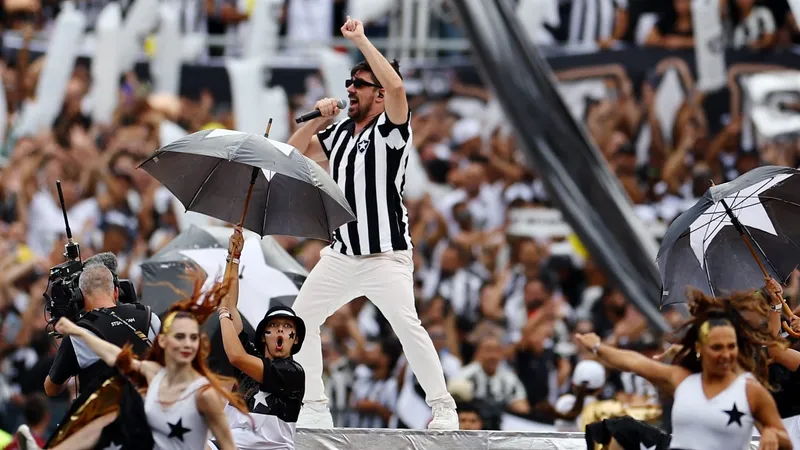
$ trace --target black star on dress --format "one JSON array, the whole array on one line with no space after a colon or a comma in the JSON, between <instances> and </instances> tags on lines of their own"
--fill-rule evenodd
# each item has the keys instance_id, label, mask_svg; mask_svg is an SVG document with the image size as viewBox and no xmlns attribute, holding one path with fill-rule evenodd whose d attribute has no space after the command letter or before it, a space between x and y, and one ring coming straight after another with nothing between
<instances>
[{"instance_id":1,"label":"black star on dress","mask_svg":"<svg viewBox=\"0 0 800 450\"><path fill-rule=\"evenodd\" d=\"M729 420L727 425L732 425L735 421L741 428L742 426L741 418L746 415L739 411L736 406L735 401L731 410L724 410L725 413L729 415Z\"/></svg>"},{"instance_id":2,"label":"black star on dress","mask_svg":"<svg viewBox=\"0 0 800 450\"><path fill-rule=\"evenodd\" d=\"M184 441L183 436L192 430L183 427L182 423L182 419L179 419L176 424L168 423L170 429L170 433L167 438L178 438L182 442Z\"/></svg>"}]
</instances>

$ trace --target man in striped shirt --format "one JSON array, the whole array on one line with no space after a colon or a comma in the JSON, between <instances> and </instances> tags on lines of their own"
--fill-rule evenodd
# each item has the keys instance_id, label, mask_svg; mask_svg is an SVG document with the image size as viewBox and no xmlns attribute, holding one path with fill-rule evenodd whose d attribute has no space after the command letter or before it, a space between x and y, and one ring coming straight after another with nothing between
<instances>
[{"instance_id":1,"label":"man in striped shirt","mask_svg":"<svg viewBox=\"0 0 800 450\"><path fill-rule=\"evenodd\" d=\"M305 320L308 328L304 348L295 356L306 372L305 402L296 426L308 428L331 428L333 424L322 380L323 363L321 354L320 327L331 314L354 298L365 296L377 306L392 326L402 344L406 357L426 392L426 401L431 406L433 417L428 429L458 429L458 420L453 399L447 390L439 358L431 340L417 316L414 299L412 249L407 212L402 200L411 135L409 107L397 63L389 63L364 35L363 23L348 18L341 30L344 37L352 41L367 59L351 69L351 77L346 83L349 99L348 118L334 124L329 123L339 112L336 99L322 99L315 105L323 117L309 121L290 138L289 143L316 161L328 160L330 173L344 193L358 220L336 230L332 245L322 250L320 260L307 278L293 306L298 315Z\"/></svg>"}]
</instances>

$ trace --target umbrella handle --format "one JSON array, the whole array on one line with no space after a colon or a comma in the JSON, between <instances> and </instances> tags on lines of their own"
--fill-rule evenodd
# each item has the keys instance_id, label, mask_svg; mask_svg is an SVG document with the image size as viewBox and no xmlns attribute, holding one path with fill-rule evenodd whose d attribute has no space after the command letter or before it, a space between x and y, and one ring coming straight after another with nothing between
<instances>
[{"instance_id":1,"label":"umbrella handle","mask_svg":"<svg viewBox=\"0 0 800 450\"><path fill-rule=\"evenodd\" d=\"M782 322L782 326L784 331L790 335L795 338L800 337L800 333L797 333L792 329L790 325L785 322Z\"/></svg>"},{"instance_id":2,"label":"umbrella handle","mask_svg":"<svg viewBox=\"0 0 800 450\"><path fill-rule=\"evenodd\" d=\"M239 227L243 227L243 226L251 197L255 182L258 176L259 169L255 167L252 170L250 183L243 210L241 219L238 225Z\"/></svg>"},{"instance_id":3,"label":"umbrella handle","mask_svg":"<svg viewBox=\"0 0 800 450\"><path fill-rule=\"evenodd\" d=\"M782 326L785 332L789 334L794 337L800 337L800 333L795 332L788 323L782 321ZM783 312L789 317L793 317L794 313L785 301L782 302L783 308Z\"/></svg>"}]
</instances>

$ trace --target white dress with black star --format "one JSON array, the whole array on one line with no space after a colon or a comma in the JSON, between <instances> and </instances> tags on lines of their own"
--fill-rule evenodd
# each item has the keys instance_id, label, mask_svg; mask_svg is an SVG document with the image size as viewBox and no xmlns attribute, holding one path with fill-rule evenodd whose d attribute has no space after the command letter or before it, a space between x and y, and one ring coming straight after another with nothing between
<instances>
[{"instance_id":1,"label":"white dress with black star","mask_svg":"<svg viewBox=\"0 0 800 450\"><path fill-rule=\"evenodd\" d=\"M151 427L155 444L154 450L189 450L204 449L208 434L208 428L204 419L198 410L196 400L197 390L209 383L205 377L199 378L185 388L177 402L165 407L158 402L158 394L161 383L166 374L166 369L161 369L150 383L145 399L145 411L147 415L148 423Z\"/></svg>"},{"instance_id":2,"label":"white dress with black star","mask_svg":"<svg viewBox=\"0 0 800 450\"><path fill-rule=\"evenodd\" d=\"M749 450L753 432L754 422L746 391L747 378L753 378L751 373L741 374L726 388L711 399L707 398L702 386L702 375L698 373L689 376L678 386L675 392L672 413L672 432L671 449L692 450Z\"/></svg>"}]
</instances>

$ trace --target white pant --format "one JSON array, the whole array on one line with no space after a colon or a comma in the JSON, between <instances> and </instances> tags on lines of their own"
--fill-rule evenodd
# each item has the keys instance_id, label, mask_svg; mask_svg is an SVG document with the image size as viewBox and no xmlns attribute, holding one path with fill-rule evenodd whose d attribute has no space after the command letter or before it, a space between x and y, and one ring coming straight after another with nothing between
<instances>
[{"instance_id":1,"label":"white pant","mask_svg":"<svg viewBox=\"0 0 800 450\"><path fill-rule=\"evenodd\" d=\"M366 256L346 256L327 247L320 252L321 258L305 281L293 305L295 313L305 321L307 332L301 351L294 358L304 368L306 385L304 403L311 402L327 404L322 376L323 368L320 334L320 328L327 318L354 298L365 296L379 309L390 324L401 343L408 362L426 393L426 401L429 405L441 401L451 402L452 398L447 390L439 357L427 332L422 326L415 309L412 254L410 250L384 253Z\"/></svg>"},{"instance_id":2,"label":"white pant","mask_svg":"<svg viewBox=\"0 0 800 450\"><path fill-rule=\"evenodd\" d=\"M793 446L793 448L800 450L800 416L793 416L791 417L782 419L783 422Z\"/></svg>"},{"instance_id":3,"label":"white pant","mask_svg":"<svg viewBox=\"0 0 800 450\"><path fill-rule=\"evenodd\" d=\"M788 435L792 444L793 448L800 450L800 415L781 419L786 429ZM753 436L760 436L760 434L754 426L753 431Z\"/></svg>"}]
</instances>

